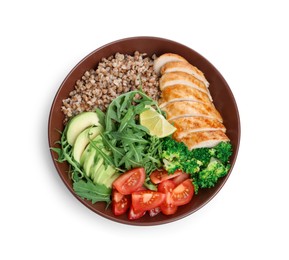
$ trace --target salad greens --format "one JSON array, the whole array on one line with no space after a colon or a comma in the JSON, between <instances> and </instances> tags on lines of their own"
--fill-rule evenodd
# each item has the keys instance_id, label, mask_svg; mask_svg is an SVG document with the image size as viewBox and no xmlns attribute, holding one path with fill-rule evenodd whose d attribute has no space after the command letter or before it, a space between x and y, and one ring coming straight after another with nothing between
<instances>
[{"instance_id":1,"label":"salad greens","mask_svg":"<svg viewBox=\"0 0 289 260\"><path fill-rule=\"evenodd\" d=\"M189 151L185 144L176 141L170 136L163 138L159 138L155 136L151 136L148 129L140 124L139 119L140 114L151 107L162 114L162 112L155 101L149 97L140 90L136 90L120 95L112 101L105 113L98 109L95 111L98 117L100 125L105 129L99 134L97 141L90 139L89 142L91 149L95 149L98 155L102 157L105 170L109 166L113 167L117 175L133 168L141 167L145 168L146 176L145 185L150 189L157 189L150 181L150 174L155 170L163 168L171 174L177 170L181 170L191 175L196 194L200 188L209 188L214 186L217 182L219 178L225 176L228 172L230 168L229 159L232 153L232 145L228 142L222 142L214 148L200 148ZM65 128L58 143L61 148L50 148L58 154L58 162L62 162L67 161L70 166L70 171L73 182L73 188L76 194L83 198L87 199L94 203L98 201L103 201L109 204L110 200L111 188L96 182L96 178L91 178L90 174L85 172L82 166L73 158L72 151L73 147L68 142L66 136L67 128L68 124Z\"/></svg>"},{"instance_id":2,"label":"salad greens","mask_svg":"<svg viewBox=\"0 0 289 260\"><path fill-rule=\"evenodd\" d=\"M65 128L63 133L61 133L61 139L58 143L61 148L51 147L52 150L57 153L58 157L57 161L61 163L66 161L69 163L70 169L71 177L73 181L73 188L76 194L83 198L90 200L94 203L98 201L104 201L110 204L110 198L111 190L104 185L98 185L94 183L87 177L79 163L73 158L72 153L72 146L68 142L66 136L68 125Z\"/></svg>"},{"instance_id":3,"label":"salad greens","mask_svg":"<svg viewBox=\"0 0 289 260\"><path fill-rule=\"evenodd\" d=\"M117 168L120 171L124 171L139 167L144 167L148 175L154 170L162 166L159 154L161 143L160 139L149 135L148 129L139 123L139 115L153 105L160 113L160 110L156 102L141 91L136 90L119 96L110 104L104 117L104 126L105 132L101 134L104 144L109 151L111 151L111 160L113 160L113 166Z\"/></svg>"}]
</instances>

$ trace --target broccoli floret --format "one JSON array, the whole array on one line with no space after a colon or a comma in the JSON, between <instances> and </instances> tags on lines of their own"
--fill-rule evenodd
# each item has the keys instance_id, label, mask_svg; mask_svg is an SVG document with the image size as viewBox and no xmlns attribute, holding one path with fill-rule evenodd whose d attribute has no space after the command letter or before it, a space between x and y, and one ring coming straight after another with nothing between
<instances>
[{"instance_id":1,"label":"broccoli floret","mask_svg":"<svg viewBox=\"0 0 289 260\"><path fill-rule=\"evenodd\" d=\"M163 158L169 160L167 161L180 160L185 160L187 157L189 152L188 149L184 143L178 142L171 138L172 137L169 137L165 138L162 144L162 156Z\"/></svg>"},{"instance_id":2,"label":"broccoli floret","mask_svg":"<svg viewBox=\"0 0 289 260\"><path fill-rule=\"evenodd\" d=\"M184 143L178 142L173 139L168 137L164 140L163 145L162 155L164 166L164 167L168 172L169 173L173 173L177 170L179 169L187 173L193 174L199 171L200 171L200 167L202 164L202 162L194 158Z\"/></svg>"},{"instance_id":3,"label":"broccoli floret","mask_svg":"<svg viewBox=\"0 0 289 260\"><path fill-rule=\"evenodd\" d=\"M230 142L221 142L216 146L214 147L209 149L209 154L210 152L211 157L214 157L221 161L225 166L229 161L229 159L232 154L232 146Z\"/></svg>"},{"instance_id":4,"label":"broccoli floret","mask_svg":"<svg viewBox=\"0 0 289 260\"><path fill-rule=\"evenodd\" d=\"M225 166L222 162L217 159L213 158L212 158L209 163L207 167L199 172L195 180L195 181L200 188L208 188L213 187L217 183L218 179L224 176L229 172L230 166L229 164Z\"/></svg>"},{"instance_id":5,"label":"broccoli floret","mask_svg":"<svg viewBox=\"0 0 289 260\"><path fill-rule=\"evenodd\" d=\"M192 175L200 171L200 166L202 166L202 162L194 158L192 158L186 161L184 161L181 163L181 167L182 171Z\"/></svg>"},{"instance_id":6,"label":"broccoli floret","mask_svg":"<svg viewBox=\"0 0 289 260\"><path fill-rule=\"evenodd\" d=\"M177 170L181 169L182 167L180 163L178 163L180 162L176 160L170 161L166 159L163 159L164 167L164 169L169 173L167 174L172 174Z\"/></svg>"},{"instance_id":7,"label":"broccoli floret","mask_svg":"<svg viewBox=\"0 0 289 260\"><path fill-rule=\"evenodd\" d=\"M210 161L210 160L212 156L209 148L196 148L191 151L191 156L196 159L200 161L201 161L203 166L206 167Z\"/></svg>"},{"instance_id":8,"label":"broccoli floret","mask_svg":"<svg viewBox=\"0 0 289 260\"><path fill-rule=\"evenodd\" d=\"M184 143L178 142L171 138L172 137L168 137L163 140L161 158L163 162L163 167L167 170L169 174L173 173L177 170L181 170L186 173L190 174L193 181L195 192L197 195L199 188L208 188L213 187L217 183L218 179L226 175L230 168L229 162L229 158L232 153L232 145L228 142L221 142L216 146L212 148L199 148L189 151L187 147Z\"/></svg>"}]
</instances>

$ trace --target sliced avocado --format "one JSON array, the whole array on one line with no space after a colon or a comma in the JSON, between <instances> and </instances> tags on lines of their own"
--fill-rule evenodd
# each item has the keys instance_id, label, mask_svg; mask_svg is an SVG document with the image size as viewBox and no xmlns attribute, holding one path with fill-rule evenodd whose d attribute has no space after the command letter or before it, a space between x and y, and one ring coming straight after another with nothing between
<instances>
[{"instance_id":1,"label":"sliced avocado","mask_svg":"<svg viewBox=\"0 0 289 260\"><path fill-rule=\"evenodd\" d=\"M98 171L103 164L104 162L103 158L101 156L97 156L96 154L96 159L93 166L91 167L90 172L90 176L93 181L96 180L97 174Z\"/></svg>"},{"instance_id":2,"label":"sliced avocado","mask_svg":"<svg viewBox=\"0 0 289 260\"><path fill-rule=\"evenodd\" d=\"M99 124L99 119L96 113L94 112L84 112L79 114L74 117L69 121L66 135L68 143L73 146L76 140L76 139L83 130L91 126L98 126Z\"/></svg>"},{"instance_id":3,"label":"sliced avocado","mask_svg":"<svg viewBox=\"0 0 289 260\"><path fill-rule=\"evenodd\" d=\"M105 184L103 183L105 182L109 179L110 179L112 175L116 172L115 168L109 165L105 166L104 166L103 170L99 172L98 173L97 183L101 184Z\"/></svg>"},{"instance_id":4,"label":"sliced avocado","mask_svg":"<svg viewBox=\"0 0 289 260\"><path fill-rule=\"evenodd\" d=\"M118 173L114 173L111 177L106 180L105 180L103 184L108 188L112 188L112 183L121 175Z\"/></svg>"},{"instance_id":5,"label":"sliced avocado","mask_svg":"<svg viewBox=\"0 0 289 260\"><path fill-rule=\"evenodd\" d=\"M85 172L88 177L90 177L90 172L92 171L90 171L94 164L95 157L96 153L96 150L95 149L91 149L83 165L84 172Z\"/></svg>"},{"instance_id":6,"label":"sliced avocado","mask_svg":"<svg viewBox=\"0 0 289 260\"><path fill-rule=\"evenodd\" d=\"M80 165L83 165L84 161L85 161L88 154L91 149L95 149L90 143L85 149L82 154L80 158ZM93 140L93 141L97 147L102 148L103 148L103 146L102 139L100 135L97 135ZM101 132L103 131L101 128ZM101 127L102 129L102 126L98 126Z\"/></svg>"},{"instance_id":7,"label":"sliced avocado","mask_svg":"<svg viewBox=\"0 0 289 260\"><path fill-rule=\"evenodd\" d=\"M77 137L74 144L72 154L75 160L80 163L82 155L90 141L90 139L93 139L99 135L99 133L103 131L103 127L101 126L96 126L94 127L90 127L82 131ZM83 164L83 159L82 162Z\"/></svg>"}]
</instances>

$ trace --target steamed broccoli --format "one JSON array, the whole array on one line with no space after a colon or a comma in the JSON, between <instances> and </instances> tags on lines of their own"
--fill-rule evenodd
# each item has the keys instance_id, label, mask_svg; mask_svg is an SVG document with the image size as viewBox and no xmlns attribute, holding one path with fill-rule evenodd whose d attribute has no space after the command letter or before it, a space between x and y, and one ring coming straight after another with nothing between
<instances>
[{"instance_id":1,"label":"steamed broccoli","mask_svg":"<svg viewBox=\"0 0 289 260\"><path fill-rule=\"evenodd\" d=\"M164 139L162 145L162 158L163 158L169 161L182 160L186 160L187 157L189 153L189 151L185 144L180 142L178 142L173 139L169 137L168 137Z\"/></svg>"},{"instance_id":2,"label":"steamed broccoli","mask_svg":"<svg viewBox=\"0 0 289 260\"><path fill-rule=\"evenodd\" d=\"M222 162L222 163L226 165L229 161L229 159L232 154L232 146L230 142L220 142L219 144L214 147L209 149L209 154L210 152L211 156L216 158Z\"/></svg>"},{"instance_id":3,"label":"steamed broccoli","mask_svg":"<svg viewBox=\"0 0 289 260\"><path fill-rule=\"evenodd\" d=\"M198 148L194 149L191 151L192 157L193 157L202 162L204 167L206 167L210 161L212 157L216 158L222 162L225 166L228 163L229 159L232 154L232 146L230 142L220 142L219 144L214 147L210 148Z\"/></svg>"},{"instance_id":4,"label":"steamed broccoli","mask_svg":"<svg viewBox=\"0 0 289 260\"><path fill-rule=\"evenodd\" d=\"M205 169L202 170L196 175L194 180L196 185L200 188L208 188L213 187L217 183L218 179L224 176L229 172L230 166L229 164L225 165L220 161L219 160L212 157L208 165Z\"/></svg>"},{"instance_id":5,"label":"steamed broccoli","mask_svg":"<svg viewBox=\"0 0 289 260\"><path fill-rule=\"evenodd\" d=\"M179 161L177 160L172 160L170 161L164 158L163 159L164 169L170 174L172 174L177 170L181 169L182 167Z\"/></svg>"},{"instance_id":6,"label":"steamed broccoli","mask_svg":"<svg viewBox=\"0 0 289 260\"><path fill-rule=\"evenodd\" d=\"M170 174L174 173L177 170L181 170L191 175L195 189L195 193L198 193L199 188L208 188L213 187L217 183L218 179L226 175L230 169L229 160L232 153L232 147L231 143L227 142L222 142L212 148L197 148L189 151L187 147L184 143L178 142L170 137L166 137L163 141L162 148L161 158L163 162L163 166L168 172Z\"/></svg>"}]
</instances>

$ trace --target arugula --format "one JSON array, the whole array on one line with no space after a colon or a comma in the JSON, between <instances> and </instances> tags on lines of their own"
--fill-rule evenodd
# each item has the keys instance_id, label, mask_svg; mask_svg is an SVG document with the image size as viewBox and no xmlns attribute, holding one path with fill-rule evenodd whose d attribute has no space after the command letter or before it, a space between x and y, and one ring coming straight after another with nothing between
<instances>
[{"instance_id":1,"label":"arugula","mask_svg":"<svg viewBox=\"0 0 289 260\"><path fill-rule=\"evenodd\" d=\"M93 204L100 201L104 201L108 203L110 203L110 199L111 189L109 189L104 185L95 184L91 181L89 180L88 179L86 183L83 179L73 183L73 188L76 194L82 198L85 199L90 200Z\"/></svg>"},{"instance_id":2,"label":"arugula","mask_svg":"<svg viewBox=\"0 0 289 260\"><path fill-rule=\"evenodd\" d=\"M66 161L69 163L71 176L73 183L73 188L76 194L82 198L90 200L94 203L99 201L103 201L109 204L111 200L110 198L111 190L104 185L94 184L90 179L86 177L85 173L82 170L78 162L73 159L72 152L72 146L68 142L66 138L67 125L64 130L61 134L61 140L56 143L60 144L61 148L53 147L50 149L57 153L58 157L57 161L61 163Z\"/></svg>"},{"instance_id":3,"label":"arugula","mask_svg":"<svg viewBox=\"0 0 289 260\"><path fill-rule=\"evenodd\" d=\"M103 142L107 150L111 151L111 159L114 163L114 167L123 171L138 167L144 167L148 175L154 170L158 168L162 165L160 158L159 148L161 147L161 140L155 137L150 136L147 128L139 124L139 115L144 111L148 109L148 106L154 106L161 114L161 112L156 102L141 91L137 90L120 95L112 101L108 108L104 118L105 130L103 134L101 134Z\"/></svg>"}]
</instances>

